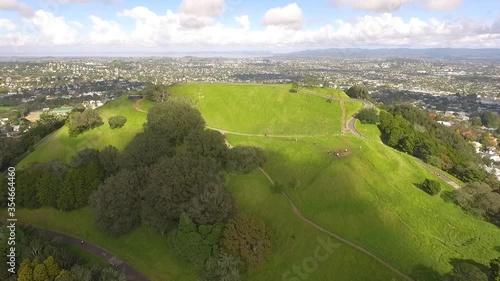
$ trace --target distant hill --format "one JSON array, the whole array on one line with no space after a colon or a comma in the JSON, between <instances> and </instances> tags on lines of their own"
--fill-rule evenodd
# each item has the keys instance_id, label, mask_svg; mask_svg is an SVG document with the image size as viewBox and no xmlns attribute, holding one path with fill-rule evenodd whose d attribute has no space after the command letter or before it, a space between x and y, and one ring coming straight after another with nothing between
<instances>
[{"instance_id":1,"label":"distant hill","mask_svg":"<svg viewBox=\"0 0 500 281\"><path fill-rule=\"evenodd\" d=\"M308 50L284 54L274 55L277 57L324 57L350 58L444 58L467 59L491 59L500 60L500 49L468 49L442 48L420 49L400 48L388 49L390 48L380 49L372 49L350 48L340 49L342 48L332 48L328 49L324 49Z\"/></svg>"}]
</instances>

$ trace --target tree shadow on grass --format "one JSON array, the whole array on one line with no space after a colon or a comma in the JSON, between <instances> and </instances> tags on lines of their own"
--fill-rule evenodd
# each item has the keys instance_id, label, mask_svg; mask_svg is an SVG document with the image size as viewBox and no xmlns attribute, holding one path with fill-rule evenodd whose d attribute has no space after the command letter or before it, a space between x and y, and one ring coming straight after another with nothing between
<instances>
[{"instance_id":1,"label":"tree shadow on grass","mask_svg":"<svg viewBox=\"0 0 500 281\"><path fill-rule=\"evenodd\" d=\"M494 250L500 253L500 246L496 246L495 245Z\"/></svg>"},{"instance_id":2,"label":"tree shadow on grass","mask_svg":"<svg viewBox=\"0 0 500 281\"><path fill-rule=\"evenodd\" d=\"M448 203L453 203L454 201L454 191L443 191L440 196L443 200L444 201Z\"/></svg>"},{"instance_id":3,"label":"tree shadow on grass","mask_svg":"<svg viewBox=\"0 0 500 281\"><path fill-rule=\"evenodd\" d=\"M439 281L443 280L443 276L438 272L432 268L422 264L419 264L413 268L411 274L412 277L416 280Z\"/></svg>"},{"instance_id":4,"label":"tree shadow on grass","mask_svg":"<svg viewBox=\"0 0 500 281\"><path fill-rule=\"evenodd\" d=\"M465 264L463 263L471 264L477 267L484 273L489 276L490 272L490 270L489 266L485 265L473 260L469 259L461 259L453 258L451 259L450 260L450 264L454 267L458 266L456 265Z\"/></svg>"}]
</instances>

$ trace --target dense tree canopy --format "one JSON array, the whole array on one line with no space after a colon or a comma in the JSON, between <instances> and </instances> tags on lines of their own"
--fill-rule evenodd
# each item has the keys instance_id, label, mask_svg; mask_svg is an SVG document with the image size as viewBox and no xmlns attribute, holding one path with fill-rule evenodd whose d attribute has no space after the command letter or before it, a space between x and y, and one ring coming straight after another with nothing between
<instances>
[{"instance_id":1,"label":"dense tree canopy","mask_svg":"<svg viewBox=\"0 0 500 281\"><path fill-rule=\"evenodd\" d=\"M368 91L365 86L359 85L355 85L351 87L346 91L346 93L347 95L352 98L363 99L370 99L370 97Z\"/></svg>"},{"instance_id":2,"label":"dense tree canopy","mask_svg":"<svg viewBox=\"0 0 500 281\"><path fill-rule=\"evenodd\" d=\"M356 116L356 118L360 120L363 124L374 124L378 123L379 119L378 113L376 109L374 108L363 108L365 109L361 109Z\"/></svg>"},{"instance_id":3,"label":"dense tree canopy","mask_svg":"<svg viewBox=\"0 0 500 281\"><path fill-rule=\"evenodd\" d=\"M219 281L223 280L232 281L239 281L244 280L240 272L241 263L239 258L237 256L229 254L223 251L219 251L213 256L209 258L205 264L205 267L201 277L201 281Z\"/></svg>"},{"instance_id":4,"label":"dense tree canopy","mask_svg":"<svg viewBox=\"0 0 500 281\"><path fill-rule=\"evenodd\" d=\"M158 103L165 102L170 96L169 88L167 85L159 84L154 84L150 83L139 93L142 94L147 99Z\"/></svg>"},{"instance_id":5,"label":"dense tree canopy","mask_svg":"<svg viewBox=\"0 0 500 281\"><path fill-rule=\"evenodd\" d=\"M223 223L233 211L234 207L232 198L224 188L224 182L214 159L201 156L187 155L177 155L173 157L167 157L161 160L151 168L150 179L150 183L145 191L142 212L143 210L143 220L163 233L170 228L176 225L180 215L184 212L188 214L197 222L206 222L205 214L198 210L207 208L209 204L214 204L214 208L210 208L212 216L210 223ZM219 209L217 205L220 205L230 209ZM205 197L212 199L213 200L205 200Z\"/></svg>"},{"instance_id":6,"label":"dense tree canopy","mask_svg":"<svg viewBox=\"0 0 500 281\"><path fill-rule=\"evenodd\" d=\"M491 189L491 187L484 183L475 182L471 182L464 187L454 191L454 200L460 207L474 215L485 218L492 216L500 212L500 194Z\"/></svg>"},{"instance_id":7,"label":"dense tree canopy","mask_svg":"<svg viewBox=\"0 0 500 281\"><path fill-rule=\"evenodd\" d=\"M174 254L191 263L197 265L202 265L211 255L217 245L223 229L222 225L200 225L198 228L196 225L187 214L183 213L180 217L179 223L177 228L169 233L167 238L168 246L172 249Z\"/></svg>"},{"instance_id":8,"label":"dense tree canopy","mask_svg":"<svg viewBox=\"0 0 500 281\"><path fill-rule=\"evenodd\" d=\"M266 162L267 158L263 150L259 148L255 147L242 146L238 146L233 148L228 151L227 162L227 167L228 171L234 172L240 174L246 174L257 168L262 166Z\"/></svg>"},{"instance_id":9,"label":"dense tree canopy","mask_svg":"<svg viewBox=\"0 0 500 281\"><path fill-rule=\"evenodd\" d=\"M249 268L254 268L263 264L269 258L272 251L272 242L267 232L267 228L264 221L256 217L249 215L242 214L227 224L223 232L222 245L229 253L233 253L239 256L245 262L246 262Z\"/></svg>"},{"instance_id":10,"label":"dense tree canopy","mask_svg":"<svg viewBox=\"0 0 500 281\"><path fill-rule=\"evenodd\" d=\"M145 127L145 131L152 131L156 134L164 138L164 140L176 145L183 143L184 139L193 131L199 131L203 130L205 126L205 122L199 111L192 107L188 104L181 102L170 100L169 101L161 103L154 107L148 112L147 123Z\"/></svg>"},{"instance_id":11,"label":"dense tree canopy","mask_svg":"<svg viewBox=\"0 0 500 281\"><path fill-rule=\"evenodd\" d=\"M92 208L94 221L98 227L114 235L124 234L130 231L139 225L141 221L140 213L139 211L141 206L140 199L140 187L143 186L143 181L146 173L141 170L137 171L131 171L124 169L115 175L106 179L105 183L92 193L90 200L90 204Z\"/></svg>"},{"instance_id":12,"label":"dense tree canopy","mask_svg":"<svg viewBox=\"0 0 500 281\"><path fill-rule=\"evenodd\" d=\"M90 130L100 126L104 124L104 123L96 110L90 109L86 109L82 113L78 112L74 112L70 114L68 118L66 123L69 129L69 134L71 137L75 137L80 134L88 130Z\"/></svg>"}]
</instances>

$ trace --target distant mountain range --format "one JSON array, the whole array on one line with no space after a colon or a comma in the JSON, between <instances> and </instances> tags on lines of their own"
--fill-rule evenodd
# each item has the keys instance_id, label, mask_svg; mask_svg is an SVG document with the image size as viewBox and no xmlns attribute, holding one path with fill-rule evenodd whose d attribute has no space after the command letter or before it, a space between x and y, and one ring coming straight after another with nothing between
<instances>
[{"instance_id":1,"label":"distant mountain range","mask_svg":"<svg viewBox=\"0 0 500 281\"><path fill-rule=\"evenodd\" d=\"M290 53L275 55L275 57L291 57L302 58L321 57L344 58L436 58L459 59L489 59L500 60L500 49L483 49L439 48L420 49L400 48L371 49L349 48L342 49L338 48L332 48L330 49L326 49L308 50Z\"/></svg>"}]
</instances>

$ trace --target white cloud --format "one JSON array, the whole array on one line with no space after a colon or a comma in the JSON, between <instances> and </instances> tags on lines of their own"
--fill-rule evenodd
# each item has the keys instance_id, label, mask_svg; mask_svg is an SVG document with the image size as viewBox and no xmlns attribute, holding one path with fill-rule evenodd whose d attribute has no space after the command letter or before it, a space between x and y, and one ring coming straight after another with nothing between
<instances>
[{"instance_id":1,"label":"white cloud","mask_svg":"<svg viewBox=\"0 0 500 281\"><path fill-rule=\"evenodd\" d=\"M247 15L241 15L243 16L239 16L235 17L235 22L236 20L242 29L248 30L250 27L250 23L249 16Z\"/></svg>"},{"instance_id":2,"label":"white cloud","mask_svg":"<svg viewBox=\"0 0 500 281\"><path fill-rule=\"evenodd\" d=\"M462 3L462 0L427 0L426 3L428 7L432 10L439 11L444 11L455 10L461 7Z\"/></svg>"},{"instance_id":3,"label":"white cloud","mask_svg":"<svg viewBox=\"0 0 500 281\"><path fill-rule=\"evenodd\" d=\"M462 4L462 0L333 0L334 5L338 7L348 7L356 10L360 10L380 12L392 12L400 9L403 5L412 4L418 4L423 5L427 8L431 10L438 11L445 11L458 9Z\"/></svg>"},{"instance_id":4,"label":"white cloud","mask_svg":"<svg viewBox=\"0 0 500 281\"><path fill-rule=\"evenodd\" d=\"M92 30L89 35L90 41L94 44L101 44L118 43L122 42L126 40L127 36L122 30L120 25L117 22L104 20L99 17L91 15L90 18L92 22Z\"/></svg>"},{"instance_id":5,"label":"white cloud","mask_svg":"<svg viewBox=\"0 0 500 281\"><path fill-rule=\"evenodd\" d=\"M296 21L290 19L303 17L288 17L277 19L263 29L251 29L249 16L245 15L235 17L235 27L216 22L213 18L192 16L195 20L206 19L206 21L187 29L185 21L190 16L183 13L175 13L169 10L164 14L157 14L144 7L137 7L120 12L117 16L130 18L136 24L130 32L125 32L118 22L94 16L90 17L92 25L88 29L76 28L77 24L43 11L37 11L33 17L25 20L25 25L21 25L0 38L0 46L9 44L31 46L77 45L85 44L86 48L105 48L111 44L134 50L145 48L177 49L196 48L203 50L213 47L220 48L274 48L279 46L312 48L317 47L495 47L500 48L500 20L491 25L481 21L460 18L449 20L411 18L407 19L388 13L358 17L348 20L338 20L318 28L310 29L297 29ZM34 31L24 28L34 26ZM86 34L84 30L92 30Z\"/></svg>"},{"instance_id":6,"label":"white cloud","mask_svg":"<svg viewBox=\"0 0 500 281\"><path fill-rule=\"evenodd\" d=\"M0 19L0 30L3 29L8 30L6 31L11 31L17 28L16 24L15 24L11 21L7 19Z\"/></svg>"},{"instance_id":7,"label":"white cloud","mask_svg":"<svg viewBox=\"0 0 500 281\"><path fill-rule=\"evenodd\" d=\"M16 11L23 16L29 16L33 14L32 9L27 5L16 0L0 0L0 10L3 10Z\"/></svg>"},{"instance_id":8,"label":"white cloud","mask_svg":"<svg viewBox=\"0 0 500 281\"><path fill-rule=\"evenodd\" d=\"M84 27L83 24L78 21L69 21L69 25L70 24L78 28L82 28Z\"/></svg>"},{"instance_id":9,"label":"white cloud","mask_svg":"<svg viewBox=\"0 0 500 281\"><path fill-rule=\"evenodd\" d=\"M199 17L213 17L221 15L224 11L224 4L225 6L224 0L183 0L180 6L180 12L186 14Z\"/></svg>"},{"instance_id":10,"label":"white cloud","mask_svg":"<svg viewBox=\"0 0 500 281\"><path fill-rule=\"evenodd\" d=\"M78 35L76 30L72 28L68 22L62 17L58 17L48 12L41 10L37 10L31 18L25 21L26 23L34 26L38 31L39 35L37 38L38 44L57 45L62 45L73 44L77 42Z\"/></svg>"},{"instance_id":11,"label":"white cloud","mask_svg":"<svg viewBox=\"0 0 500 281\"><path fill-rule=\"evenodd\" d=\"M272 8L265 13L262 21L264 25L271 26L279 26L294 29L301 29L303 25L304 18L303 13L300 7L295 3L293 3L283 7Z\"/></svg>"}]
</instances>

